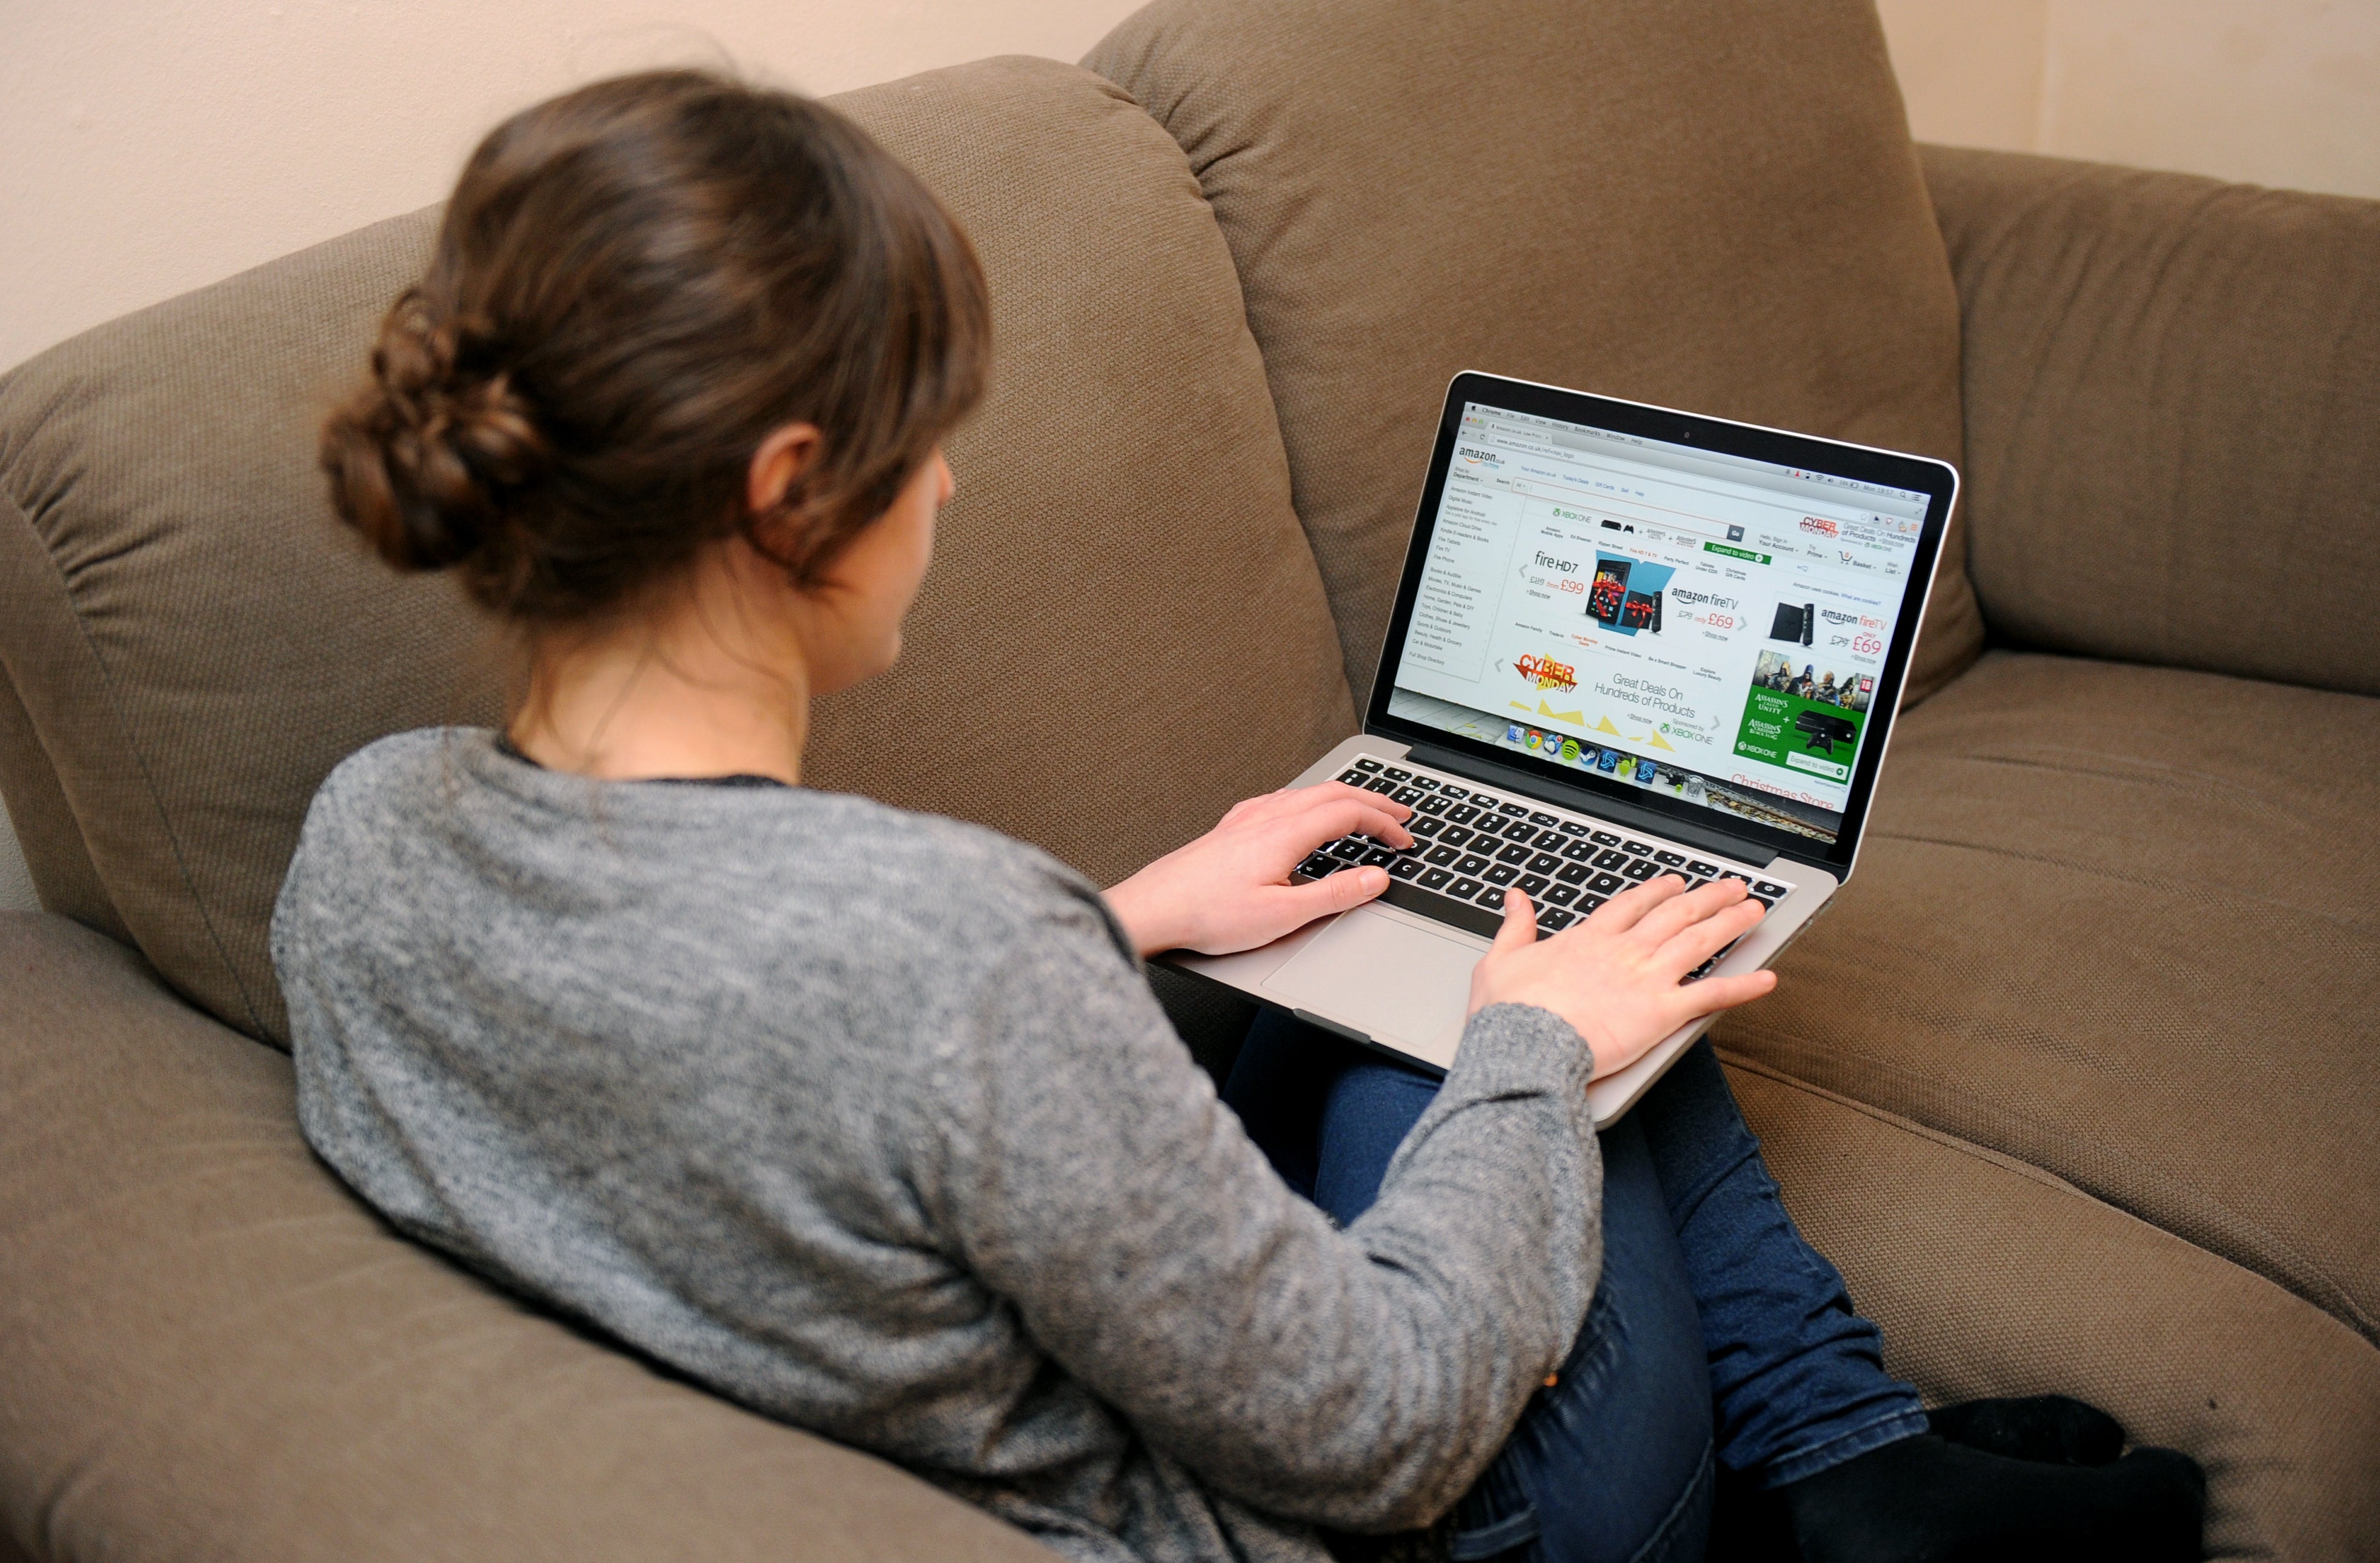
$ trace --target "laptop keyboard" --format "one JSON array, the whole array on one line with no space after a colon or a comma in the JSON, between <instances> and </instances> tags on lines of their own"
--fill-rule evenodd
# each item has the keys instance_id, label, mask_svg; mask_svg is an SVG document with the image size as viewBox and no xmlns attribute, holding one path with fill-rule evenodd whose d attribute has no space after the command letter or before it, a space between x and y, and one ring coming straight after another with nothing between
<instances>
[{"instance_id":1,"label":"laptop keyboard","mask_svg":"<svg viewBox=\"0 0 2380 1563\"><path fill-rule=\"evenodd\" d=\"M1536 905L1540 939L1560 931L1631 886L1667 873L1682 878L1690 890L1718 878L1739 878L1764 906L1773 906L1794 888L1757 871L1623 832L1591 818L1553 809L1536 800L1483 791L1467 781L1361 756L1336 778L1411 806L1414 846L1402 852L1372 838L1354 835L1327 843L1299 866L1292 879L1305 883L1354 866L1379 865L1391 876L1383 902L1491 939L1500 930L1506 889L1517 885ZM1703 976L1727 953L1723 951L1689 976Z\"/></svg>"}]
</instances>

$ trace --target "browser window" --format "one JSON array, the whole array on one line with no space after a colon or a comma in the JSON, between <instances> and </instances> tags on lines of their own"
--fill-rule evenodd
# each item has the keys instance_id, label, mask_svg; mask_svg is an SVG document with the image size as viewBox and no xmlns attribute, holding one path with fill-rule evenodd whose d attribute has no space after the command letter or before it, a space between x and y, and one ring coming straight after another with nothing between
<instances>
[{"instance_id":1,"label":"browser window","mask_svg":"<svg viewBox=\"0 0 2380 1563\"><path fill-rule=\"evenodd\" d=\"M1836 839L1929 502L1925 494L1471 404L1465 406L1388 705L1391 715L1831 843Z\"/></svg>"}]
</instances>

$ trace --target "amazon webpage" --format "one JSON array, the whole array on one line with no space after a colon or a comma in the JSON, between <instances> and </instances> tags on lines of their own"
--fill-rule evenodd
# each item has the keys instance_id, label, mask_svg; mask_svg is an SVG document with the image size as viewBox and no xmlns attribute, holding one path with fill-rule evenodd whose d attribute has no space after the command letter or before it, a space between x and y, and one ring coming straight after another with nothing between
<instances>
[{"instance_id":1,"label":"amazon webpage","mask_svg":"<svg viewBox=\"0 0 2380 1563\"><path fill-rule=\"evenodd\" d=\"M1831 843L1836 839L1882 667L1920 541L1926 495L1471 404L1465 409L1405 640L1396 661L1389 711L1401 718Z\"/></svg>"}]
</instances>

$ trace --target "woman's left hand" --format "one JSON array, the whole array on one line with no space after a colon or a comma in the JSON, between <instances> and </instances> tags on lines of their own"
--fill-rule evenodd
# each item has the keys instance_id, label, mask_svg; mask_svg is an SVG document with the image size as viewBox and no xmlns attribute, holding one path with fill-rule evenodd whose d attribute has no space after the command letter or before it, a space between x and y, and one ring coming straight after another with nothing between
<instances>
[{"instance_id":1,"label":"woman's left hand","mask_svg":"<svg viewBox=\"0 0 2380 1563\"><path fill-rule=\"evenodd\" d=\"M1414 840L1402 826L1412 809L1363 789L1334 782L1267 794L1237 804L1212 830L1145 867L1107 892L1106 899L1144 957L1174 948L1218 955L1261 946L1313 920L1365 903L1385 891L1390 877L1379 866L1347 869L1309 884L1291 886L1287 877L1315 848L1342 836L1361 833L1402 851Z\"/></svg>"}]
</instances>

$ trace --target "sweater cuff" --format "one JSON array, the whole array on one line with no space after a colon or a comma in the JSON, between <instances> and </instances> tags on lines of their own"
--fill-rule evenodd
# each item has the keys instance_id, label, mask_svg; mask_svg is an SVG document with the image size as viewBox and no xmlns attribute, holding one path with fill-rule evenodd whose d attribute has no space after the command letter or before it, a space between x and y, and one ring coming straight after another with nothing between
<instances>
[{"instance_id":1,"label":"sweater cuff","mask_svg":"<svg viewBox=\"0 0 2380 1563\"><path fill-rule=\"evenodd\" d=\"M1590 1048L1569 1023L1548 1009L1518 1003L1496 1003L1475 1012L1466 1026L1445 1086L1467 1097L1487 1097L1541 1091L1564 1095L1582 1106L1596 1066Z\"/></svg>"}]
</instances>

